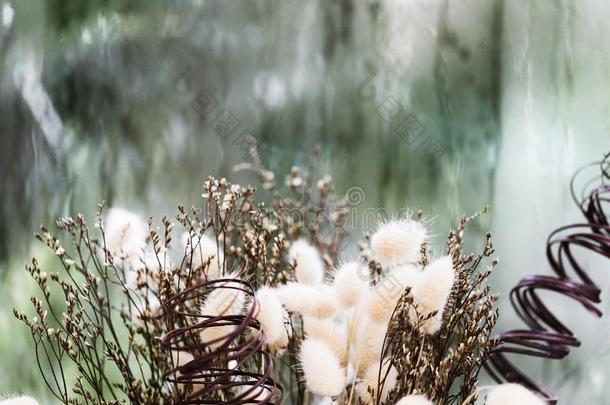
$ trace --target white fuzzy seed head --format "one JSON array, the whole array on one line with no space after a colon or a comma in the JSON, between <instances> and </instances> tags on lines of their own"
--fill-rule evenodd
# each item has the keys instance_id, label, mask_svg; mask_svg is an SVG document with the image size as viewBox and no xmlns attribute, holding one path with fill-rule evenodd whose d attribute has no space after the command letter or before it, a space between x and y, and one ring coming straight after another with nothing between
<instances>
[{"instance_id":1,"label":"white fuzzy seed head","mask_svg":"<svg viewBox=\"0 0 610 405\"><path fill-rule=\"evenodd\" d=\"M201 315L212 317L219 316L233 316L238 315L242 312L245 302L245 296L240 283L232 281L228 281L217 287L208 295L201 308ZM199 330L199 333L202 343L209 345L213 350L225 343L226 339L223 339L235 329L235 325L209 325ZM228 278L237 278L233 275L229 275Z\"/></svg>"},{"instance_id":2,"label":"white fuzzy seed head","mask_svg":"<svg viewBox=\"0 0 610 405\"><path fill-rule=\"evenodd\" d=\"M351 349L356 343L360 326L364 320L369 321L368 316L368 305L373 288L369 288L363 291L360 299L353 308L349 309L344 312L346 314L348 323L347 328L347 332L348 344Z\"/></svg>"},{"instance_id":3,"label":"white fuzzy seed head","mask_svg":"<svg viewBox=\"0 0 610 405\"><path fill-rule=\"evenodd\" d=\"M201 313L204 315L218 316L223 315L238 315L242 311L245 300L245 296L242 284L235 281L227 281L222 283L216 283L213 290L210 292L202 306ZM235 278L235 275L229 275L228 278Z\"/></svg>"},{"instance_id":4,"label":"white fuzzy seed head","mask_svg":"<svg viewBox=\"0 0 610 405\"><path fill-rule=\"evenodd\" d=\"M296 279L299 283L313 285L322 283L324 279L324 264L317 249L303 239L299 239L292 244L289 250L289 261L296 261L295 274Z\"/></svg>"},{"instance_id":5,"label":"white fuzzy seed head","mask_svg":"<svg viewBox=\"0 0 610 405\"><path fill-rule=\"evenodd\" d=\"M487 397L486 405L543 405L547 403L541 398L521 385L512 383L498 385L491 389Z\"/></svg>"},{"instance_id":6,"label":"white fuzzy seed head","mask_svg":"<svg viewBox=\"0 0 610 405\"><path fill-rule=\"evenodd\" d=\"M288 344L288 336L286 328L284 324L284 319L286 315L285 311L279 299L276 294L275 290L269 287L261 287L255 294L255 298L258 305L258 310L255 317L261 325L261 329L265 335L266 344L275 350L283 348Z\"/></svg>"},{"instance_id":7,"label":"white fuzzy seed head","mask_svg":"<svg viewBox=\"0 0 610 405\"><path fill-rule=\"evenodd\" d=\"M328 345L335 353L339 358L342 367L346 367L348 362L348 349L346 331L346 325L342 323L338 323L330 319L322 319L311 317L303 317L303 328L306 336L320 339Z\"/></svg>"},{"instance_id":8,"label":"white fuzzy seed head","mask_svg":"<svg viewBox=\"0 0 610 405\"><path fill-rule=\"evenodd\" d=\"M109 210L104 226L104 231L106 246L110 253L119 258L124 259L129 264L135 265L143 256L143 251L146 245L146 241L148 234L148 226L138 215L122 208L113 208Z\"/></svg>"},{"instance_id":9,"label":"white fuzzy seed head","mask_svg":"<svg viewBox=\"0 0 610 405\"><path fill-rule=\"evenodd\" d=\"M434 311L438 311L436 315L424 323L424 330L429 334L433 334L437 332L442 325L443 312L451 293L455 279L455 274L451 258L447 255L436 260L428 266L423 272L423 278L420 284L414 288L413 294L418 307L418 312L422 314L427 314Z\"/></svg>"},{"instance_id":10,"label":"white fuzzy seed head","mask_svg":"<svg viewBox=\"0 0 610 405\"><path fill-rule=\"evenodd\" d=\"M422 243L425 241L427 233L425 227L419 222L411 220L393 220L381 226L371 237L371 246L375 254L375 258L384 266L391 266L415 260L419 254Z\"/></svg>"},{"instance_id":11,"label":"white fuzzy seed head","mask_svg":"<svg viewBox=\"0 0 610 405\"><path fill-rule=\"evenodd\" d=\"M372 364L379 360L382 351L384 339L387 331L387 324L378 324L371 322L368 317L363 317L357 325L356 339L354 343L350 345L350 361L357 375L361 376L368 368Z\"/></svg>"},{"instance_id":12,"label":"white fuzzy seed head","mask_svg":"<svg viewBox=\"0 0 610 405\"><path fill-rule=\"evenodd\" d=\"M362 295L363 291L367 289L370 283L370 271L365 265L357 261L353 261L344 264L339 268L335 274L333 285L339 303L345 308L351 308L358 302Z\"/></svg>"},{"instance_id":13,"label":"white fuzzy seed head","mask_svg":"<svg viewBox=\"0 0 610 405\"><path fill-rule=\"evenodd\" d=\"M215 240L206 235L196 235L190 236L186 232L182 237L183 247L186 254L186 264L194 269L202 267L205 263L210 262L205 272L207 279L210 280L220 277L222 275L224 264L224 257L223 250Z\"/></svg>"},{"instance_id":14,"label":"white fuzzy seed head","mask_svg":"<svg viewBox=\"0 0 610 405\"><path fill-rule=\"evenodd\" d=\"M422 274L417 268L411 265L406 265L395 268L391 271L373 288L368 301L368 315L373 322L380 323L388 322L398 302L407 288L414 288L421 282Z\"/></svg>"},{"instance_id":15,"label":"white fuzzy seed head","mask_svg":"<svg viewBox=\"0 0 610 405\"><path fill-rule=\"evenodd\" d=\"M396 385L398 374L397 370L388 363L383 364L383 368L380 373L380 363L378 361L371 364L366 370L361 380L356 384L355 389L358 395L364 403L375 403L378 394L378 382L383 384L380 395L380 402L385 403L390 392Z\"/></svg>"},{"instance_id":16,"label":"white fuzzy seed head","mask_svg":"<svg viewBox=\"0 0 610 405\"><path fill-rule=\"evenodd\" d=\"M396 404L397 405L434 405L433 403L424 396L422 395L407 395L399 400Z\"/></svg>"},{"instance_id":17,"label":"white fuzzy seed head","mask_svg":"<svg viewBox=\"0 0 610 405\"><path fill-rule=\"evenodd\" d=\"M299 357L305 380L306 386L308 390L318 395L333 396L339 395L344 388L346 384L345 370L341 368L339 358L327 344L316 338L305 338L301 345Z\"/></svg>"},{"instance_id":18,"label":"white fuzzy seed head","mask_svg":"<svg viewBox=\"0 0 610 405\"><path fill-rule=\"evenodd\" d=\"M39 404L36 400L31 397L27 396L22 396L18 397L8 398L6 399L0 400L0 405L39 405Z\"/></svg>"},{"instance_id":19,"label":"white fuzzy seed head","mask_svg":"<svg viewBox=\"0 0 610 405\"><path fill-rule=\"evenodd\" d=\"M331 287L323 284L314 286L291 282L278 288L277 293L279 298L282 303L289 311L298 313L305 316L309 316L321 318L327 318L334 315L337 311L338 305Z\"/></svg>"}]
</instances>

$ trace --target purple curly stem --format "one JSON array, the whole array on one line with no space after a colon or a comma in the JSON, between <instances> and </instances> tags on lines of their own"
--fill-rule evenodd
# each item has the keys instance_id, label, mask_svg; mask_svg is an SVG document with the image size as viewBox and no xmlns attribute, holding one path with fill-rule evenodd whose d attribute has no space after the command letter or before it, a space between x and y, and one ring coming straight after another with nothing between
<instances>
[{"instance_id":1,"label":"purple curly stem","mask_svg":"<svg viewBox=\"0 0 610 405\"><path fill-rule=\"evenodd\" d=\"M544 397L550 405L557 403L557 396L545 387L527 376L512 362L506 357L508 353L553 359L560 359L568 355L571 347L580 346L580 341L575 337L573 332L558 319L538 295L538 291L550 291L576 301L589 312L598 317L603 315L597 306L600 302L600 289L588 275L587 271L574 254L574 248L580 248L610 259L610 233L609 214L603 209L610 204L610 187L607 183L610 178L610 152L598 163L601 174L595 181L599 185L577 197L574 190L575 179L583 170L579 170L574 176L571 182L572 195L587 222L582 224L575 224L561 227L552 232L547 241L546 255L550 265L556 276L538 275L525 277L511 290L510 301L518 315L530 329L524 330L512 330L502 333L494 338L498 343L485 364L487 371L498 382L512 382L521 384ZM590 187L593 182L589 181L586 185Z\"/></svg>"},{"instance_id":2,"label":"purple curly stem","mask_svg":"<svg viewBox=\"0 0 610 405\"><path fill-rule=\"evenodd\" d=\"M171 325L177 319L187 320L196 318L197 322L183 322L185 326L173 329L161 337L161 345L168 350L186 351L195 358L184 365L176 365L166 376L166 380L174 386L174 392L179 394L175 404L216 404L219 400L213 400L214 394L234 392L233 397L225 399L222 403L234 405L249 404L280 404L282 399L282 387L272 378L273 362L268 353L262 350L265 338L255 317L257 306L252 285L238 279L219 279L208 281L204 281L175 295L162 305ZM253 303L245 314L213 316L206 314L179 311L187 301L197 302L203 299L212 291L219 288L228 288L242 291ZM202 344L197 337L201 330L210 327L218 327L227 325L233 326L232 330L221 338ZM250 371L253 364L259 364L261 369L256 372ZM192 386L192 392L184 393L185 386ZM222 342L218 347L212 348L208 344ZM267 394L260 397L261 388ZM235 366L230 366L228 362L234 362Z\"/></svg>"}]
</instances>

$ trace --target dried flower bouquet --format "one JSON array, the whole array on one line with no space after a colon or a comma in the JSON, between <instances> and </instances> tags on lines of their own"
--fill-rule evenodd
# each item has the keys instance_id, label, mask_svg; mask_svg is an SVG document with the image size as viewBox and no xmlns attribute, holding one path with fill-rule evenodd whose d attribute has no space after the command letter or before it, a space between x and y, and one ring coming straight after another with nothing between
<instances>
[{"instance_id":1,"label":"dried flower bouquet","mask_svg":"<svg viewBox=\"0 0 610 405\"><path fill-rule=\"evenodd\" d=\"M255 200L255 189L211 178L204 182L201 207L179 208L175 221L164 217L159 227L117 207L104 214L101 204L92 230L82 216L57 220L57 228L71 236L67 245L45 228L35 236L55 252L59 262L58 270L46 273L35 259L28 269L43 293L31 299L37 316L31 317L15 309L15 315L31 329L41 374L54 396L63 403L205 404L216 403L239 404L315 403L362 404L473 404L479 398L478 375L484 365L498 368L497 378L524 384L503 384L492 389L486 397L487 404L541 404L552 398L534 385L502 373L505 347L513 333L490 337L498 315L487 279L497 262L489 233L480 254L464 253L464 238L468 224L485 211L464 218L449 233L444 256L431 257L426 224L418 213L383 222L359 244L360 253L356 258L343 255L349 202L334 195L332 181L327 175L316 181L311 171L291 170L284 187L277 186L274 174L264 168L253 151L254 163L240 167L255 170L272 199L270 206Z\"/></svg>"}]
</instances>

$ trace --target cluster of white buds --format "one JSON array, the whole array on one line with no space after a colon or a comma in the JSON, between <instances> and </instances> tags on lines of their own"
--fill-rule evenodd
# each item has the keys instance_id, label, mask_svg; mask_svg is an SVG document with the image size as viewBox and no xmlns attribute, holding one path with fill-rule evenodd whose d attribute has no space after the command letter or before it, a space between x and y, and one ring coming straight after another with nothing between
<instances>
[{"instance_id":1,"label":"cluster of white buds","mask_svg":"<svg viewBox=\"0 0 610 405\"><path fill-rule=\"evenodd\" d=\"M363 244L362 259L351 259L333 263L339 243L332 249L312 231L313 244L305 239L289 241L296 234L280 233L274 237L272 261L255 261L255 268L269 275L261 279L256 274L247 272L249 261L237 271L228 271L236 258L259 257L259 247L267 248L264 232L275 233L282 225L271 216L256 215L263 232L256 232L253 226L238 227L242 244L231 245L228 228L205 233L212 225L199 219L182 223L189 230L181 236L182 266L174 266L169 259L172 223L164 218L165 233L151 227L136 214L120 208L112 208L103 225L105 251L93 254L104 254L107 266L118 265L124 269L124 291L137 295L130 306L134 323L142 325L154 315L162 315L159 290L166 291L167 280L181 280L183 271L196 274L195 283L204 282L203 295L194 300L196 323L187 325L196 335L204 353L218 352L222 356L242 339L244 319L251 323L247 333L256 333L257 350L264 341L265 349L275 356L290 350L290 363L297 359L306 389L317 404L354 403L367 404L432 405L441 390L427 392L428 398L421 387L408 383L413 390L396 392L405 387L405 376L418 376L406 368L415 363L401 362L406 355L394 355L395 344L385 340L396 336L395 330L404 327L407 333L399 337L399 344L413 336L425 344L440 342L454 327L443 320L456 318L447 308L449 302L461 304L459 300L465 274L461 252L449 248L449 255L429 260L426 244L428 231L422 222L411 218L392 220L380 225L370 238L370 250ZM544 401L521 385L503 384L492 388L484 401L489 405L543 405ZM205 182L203 198L215 204L223 215L235 206L238 199L254 191L234 185L223 195L226 179ZM79 315L74 310L78 291L66 287L67 309L61 325L75 339L65 340L64 349L73 354L72 345L81 331ZM271 385L239 385L226 388L252 402L268 403L276 394ZM194 362L198 351L171 346L171 361L176 378L193 367L181 367ZM47 314L39 300L33 302L38 314L28 323L33 331L46 330L49 338L57 333L47 325ZM46 242L66 265L69 253L47 232ZM36 401L26 396L0 400L0 405L37 405ZM298 170L293 169L287 183L292 188L304 187L305 180ZM324 178L316 184L322 194L330 192L332 185L330 178ZM36 277L43 285L48 278L57 280L57 273L36 272ZM241 360L227 360L227 371L235 370L243 365ZM203 376L197 375L192 388L195 392L204 385ZM85 292L101 283L98 277L82 287ZM245 200L239 209L249 213L253 206ZM436 371L433 364L424 360L421 369ZM250 277L261 283L252 283L258 288L252 296ZM183 393L187 383L175 388ZM15 313L19 319L26 320L25 314ZM470 351L461 358L471 360ZM460 275L460 282L456 284L456 270ZM62 222L67 228L73 219ZM182 208L178 220L186 215ZM468 339L476 346L480 340ZM286 258L283 247L289 247Z\"/></svg>"},{"instance_id":2,"label":"cluster of white buds","mask_svg":"<svg viewBox=\"0 0 610 405\"><path fill-rule=\"evenodd\" d=\"M288 325L289 313L301 315L304 338L300 345L299 361L308 391L324 398L337 398L349 384L359 401L366 404L386 401L391 390L396 386L398 374L395 368L381 358L384 341L392 313L405 291L409 290L415 306L411 320L415 321L418 315L436 313L419 325L425 333L433 335L442 327L443 313L455 281L454 267L450 256L439 257L424 267L420 264L422 249L427 237L426 227L419 221L406 219L386 222L371 237L372 258L381 266L382 271L377 283L373 284L368 265L358 260L346 261L339 265L332 277L325 277L329 273L318 249L303 238L293 242L287 254L295 279L273 288L264 285L256 291L252 304L256 305L255 317L264 336L267 350L278 354L287 347L290 337ZM147 226L137 215L122 209L111 209L105 226L107 250L134 270L127 275L127 284L133 288L141 281L136 278L140 268L158 268L157 255L146 252ZM205 277L211 281L223 276L224 256L218 242L207 235L185 233L181 239L187 267L206 268ZM205 318L241 315L249 307L240 283L227 281L213 290L203 302L199 313ZM486 401L490 405L500 405L516 403L538 405L539 398L521 386L506 383L490 391ZM213 350L222 345L235 329L233 325L220 324L200 329L200 340ZM428 405L432 403L422 395L408 395L397 401L401 405ZM150 306L160 306L154 296L148 296ZM378 386L379 375L384 376L381 390ZM234 274L229 274L228 279L239 278Z\"/></svg>"},{"instance_id":3,"label":"cluster of white buds","mask_svg":"<svg viewBox=\"0 0 610 405\"><path fill-rule=\"evenodd\" d=\"M371 238L371 245L375 260L381 264L384 272L376 285L371 284L371 272L366 264L356 260L344 262L336 269L332 282L325 280L326 268L318 249L303 239L293 242L289 250L288 258L293 269L295 281L285 283L275 288L264 287L256 293L259 309L257 318L270 346L277 349L286 344L288 337L284 323L287 311L301 316L304 336L300 349L299 358L307 389L317 395L331 398L340 395L349 384L353 385L355 394L362 403L374 403L378 397L383 403L395 386L398 378L396 369L380 360L384 340L393 310L407 288L411 291L418 313L437 313L421 326L427 334L435 334L442 325L442 315L453 287L455 275L450 257L440 257L424 268L420 264L422 246L426 239L426 229L420 222L411 220L390 221L380 227ZM429 403L424 397L410 396L402 399L403 404ZM382 390L377 389L379 374L385 376Z\"/></svg>"}]
</instances>

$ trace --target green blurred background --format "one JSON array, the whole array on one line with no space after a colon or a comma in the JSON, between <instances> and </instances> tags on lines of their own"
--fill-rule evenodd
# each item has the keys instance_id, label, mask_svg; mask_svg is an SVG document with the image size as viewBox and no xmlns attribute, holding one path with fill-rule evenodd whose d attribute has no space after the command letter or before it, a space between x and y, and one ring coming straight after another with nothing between
<instances>
[{"instance_id":1,"label":"green blurred background","mask_svg":"<svg viewBox=\"0 0 610 405\"><path fill-rule=\"evenodd\" d=\"M293 165L307 164L319 144L316 169L333 175L340 194L359 186L363 198L356 208L377 207L394 213L402 207L421 208L431 219L438 252L443 248L443 237L462 213L472 213L489 204L492 211L472 228L473 248L488 229L492 229L501 263L494 278L495 288L504 296L522 275L549 272L544 257L544 239L553 228L579 219L568 193L568 179L577 168L610 150L610 25L606 22L610 4L603 0L510 1L506 0L364 0L158 1L0 0L0 377L0 394L25 392L51 404L38 373L28 332L12 316L12 307L28 308L32 285L23 267L36 254L46 266L53 265L30 236L41 222L50 223L58 216L82 212L91 217L99 200L155 217L175 213L176 203L194 204L202 182L209 174L244 183L256 181L251 174L233 171L233 166L245 159L245 139L254 139L266 164L282 176ZM563 362L522 361L532 374L557 391L564 403L605 403L610 391L610 326L605 318L595 320L559 299L553 306L583 339L584 345ZM590 259L597 281L602 285L605 313L610 282L607 263ZM498 330L522 326L504 298ZM359 221L353 225L357 234L373 225Z\"/></svg>"}]
</instances>

